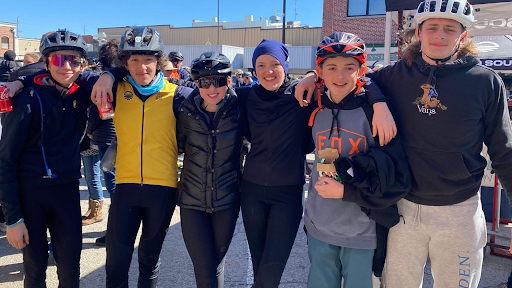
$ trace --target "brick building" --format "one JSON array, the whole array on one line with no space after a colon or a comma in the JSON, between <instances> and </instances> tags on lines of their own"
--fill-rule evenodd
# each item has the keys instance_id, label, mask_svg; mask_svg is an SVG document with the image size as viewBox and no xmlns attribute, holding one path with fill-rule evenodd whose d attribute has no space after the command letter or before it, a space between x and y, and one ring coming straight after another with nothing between
<instances>
[{"instance_id":1,"label":"brick building","mask_svg":"<svg viewBox=\"0 0 512 288\"><path fill-rule=\"evenodd\" d=\"M14 38L16 25L15 23L1 22L0 23L0 57L3 57L3 54L8 50L14 50Z\"/></svg>"},{"instance_id":2,"label":"brick building","mask_svg":"<svg viewBox=\"0 0 512 288\"><path fill-rule=\"evenodd\" d=\"M367 47L383 47L385 36L385 0L324 0L323 13L323 21L322 34L326 36L339 31L354 33L358 35L367 43ZM397 39L397 24L393 22L392 43L395 44Z\"/></svg>"}]
</instances>

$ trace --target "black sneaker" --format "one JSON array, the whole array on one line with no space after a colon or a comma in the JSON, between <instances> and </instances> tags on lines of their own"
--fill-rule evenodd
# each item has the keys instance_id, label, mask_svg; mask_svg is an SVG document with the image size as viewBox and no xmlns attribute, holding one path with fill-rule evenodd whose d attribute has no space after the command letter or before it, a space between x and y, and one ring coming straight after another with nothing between
<instances>
[{"instance_id":1,"label":"black sneaker","mask_svg":"<svg viewBox=\"0 0 512 288\"><path fill-rule=\"evenodd\" d=\"M106 236L102 236L104 237L97 238L95 241L95 244L98 246L106 246Z\"/></svg>"}]
</instances>

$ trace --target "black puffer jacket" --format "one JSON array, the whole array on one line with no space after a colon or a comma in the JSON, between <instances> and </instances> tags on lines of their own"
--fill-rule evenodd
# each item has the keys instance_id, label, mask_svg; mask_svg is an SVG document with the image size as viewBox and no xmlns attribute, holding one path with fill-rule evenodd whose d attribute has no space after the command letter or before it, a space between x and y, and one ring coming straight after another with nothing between
<instances>
[{"instance_id":1,"label":"black puffer jacket","mask_svg":"<svg viewBox=\"0 0 512 288\"><path fill-rule=\"evenodd\" d=\"M245 128L245 118L237 96L232 90L228 90L228 95L221 101L212 124L200 107L202 99L197 88L181 105L179 109L178 144L180 152L185 153L184 164L178 188L179 192L177 202L182 208L194 209L210 213L238 205L240 197L239 186L241 178L240 155Z\"/></svg>"}]
</instances>

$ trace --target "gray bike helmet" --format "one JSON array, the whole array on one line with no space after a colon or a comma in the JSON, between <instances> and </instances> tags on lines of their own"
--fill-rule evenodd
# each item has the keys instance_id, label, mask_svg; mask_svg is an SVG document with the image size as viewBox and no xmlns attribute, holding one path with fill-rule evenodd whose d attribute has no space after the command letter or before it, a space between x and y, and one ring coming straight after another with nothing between
<instances>
[{"instance_id":1,"label":"gray bike helmet","mask_svg":"<svg viewBox=\"0 0 512 288\"><path fill-rule=\"evenodd\" d=\"M143 55L154 55L159 57L163 54L164 48L164 44L158 32L154 28L150 28L145 26L136 26L129 29L122 35L119 47L120 53L126 54Z\"/></svg>"},{"instance_id":2,"label":"gray bike helmet","mask_svg":"<svg viewBox=\"0 0 512 288\"><path fill-rule=\"evenodd\" d=\"M65 30L59 30L48 35L44 37L40 44L39 52L44 56L48 56L52 52L63 50L74 50L80 52L86 58L88 48L86 43L80 35L71 32L64 29Z\"/></svg>"},{"instance_id":3,"label":"gray bike helmet","mask_svg":"<svg viewBox=\"0 0 512 288\"><path fill-rule=\"evenodd\" d=\"M173 51L168 54L168 59L172 62L183 61L184 59L182 53L175 51Z\"/></svg>"},{"instance_id":4,"label":"gray bike helmet","mask_svg":"<svg viewBox=\"0 0 512 288\"><path fill-rule=\"evenodd\" d=\"M217 53L219 52L204 52L197 58L192 61L190 69L191 69L191 77L193 80L197 80L202 77L219 75L226 76L231 75L231 64L229 59L223 54Z\"/></svg>"}]
</instances>

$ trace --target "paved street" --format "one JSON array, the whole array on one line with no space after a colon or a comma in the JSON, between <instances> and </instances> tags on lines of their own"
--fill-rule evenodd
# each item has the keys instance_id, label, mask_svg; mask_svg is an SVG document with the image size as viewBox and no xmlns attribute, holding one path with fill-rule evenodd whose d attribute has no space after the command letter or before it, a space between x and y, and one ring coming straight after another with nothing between
<instances>
[{"instance_id":1,"label":"paved street","mask_svg":"<svg viewBox=\"0 0 512 288\"><path fill-rule=\"evenodd\" d=\"M190 288L195 287L192 265L182 239L179 212L177 207L164 244L161 256L162 263L159 287L165 287ZM104 287L105 279L104 263L105 259L105 249L94 245L95 238L102 236L106 227L106 216L103 222L83 227L83 248L81 262L81 287L88 288ZM227 256L225 270L226 282L225 287L249 287L252 282L252 269L244 229L241 219L239 217L234 237ZM297 288L306 287L307 276L309 264L307 253L306 237L300 228L280 286L284 288ZM5 238L5 234L0 233L0 288L21 288L23 276L22 259L20 252L9 245ZM501 283L505 282L512 268L512 260L488 255L488 251L484 261L484 268L480 288L497 287ZM56 266L50 261L47 273L47 282L49 288L57 287ZM137 267L137 249L135 251L131 267L130 287L136 287ZM85 181L81 179L81 203L83 212L85 212L87 195ZM432 279L430 273L426 273L424 287L432 287ZM106 208L110 200L106 197ZM105 207L104 212L108 211ZM505 233L509 233L507 229Z\"/></svg>"}]
</instances>

